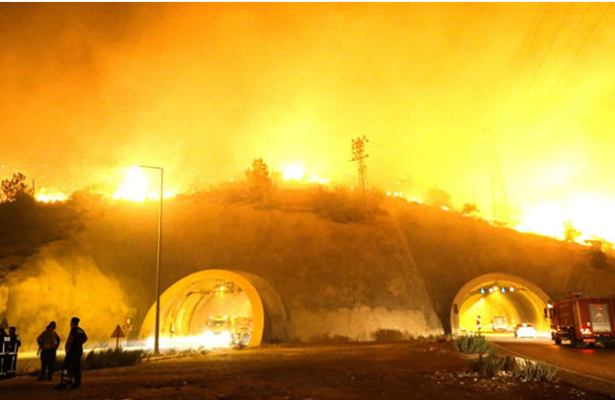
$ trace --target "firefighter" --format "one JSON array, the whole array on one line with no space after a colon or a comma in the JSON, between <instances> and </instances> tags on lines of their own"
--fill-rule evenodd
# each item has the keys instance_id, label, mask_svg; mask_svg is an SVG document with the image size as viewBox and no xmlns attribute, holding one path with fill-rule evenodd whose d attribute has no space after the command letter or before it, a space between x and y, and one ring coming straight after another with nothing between
<instances>
[{"instance_id":1,"label":"firefighter","mask_svg":"<svg viewBox=\"0 0 615 400\"><path fill-rule=\"evenodd\" d=\"M37 339L41 362L41 371L38 380L39 381L46 379L51 382L55 366L56 356L56 352L60 343L60 338L55 330L56 328L56 324L53 320L40 335Z\"/></svg>"},{"instance_id":2,"label":"firefighter","mask_svg":"<svg viewBox=\"0 0 615 400\"><path fill-rule=\"evenodd\" d=\"M16 333L16 327L10 327L9 329L8 342L5 336L5 364L6 378L10 378L15 377L16 373L16 366L18 350L21 345L20 337Z\"/></svg>"},{"instance_id":3,"label":"firefighter","mask_svg":"<svg viewBox=\"0 0 615 400\"><path fill-rule=\"evenodd\" d=\"M6 351L7 345L5 345L5 339L7 343L9 339L9 337L4 328L0 328L0 380L6 378L5 361L7 357L6 356Z\"/></svg>"},{"instance_id":4,"label":"firefighter","mask_svg":"<svg viewBox=\"0 0 615 400\"><path fill-rule=\"evenodd\" d=\"M62 380L60 384L56 386L56 390L61 390L69 388L74 389L78 388L81 383L81 358L83 354L83 345L87 340L87 336L84 330L79 327L80 318L74 317L71 320L71 330L65 345L65 349L66 353L64 362L62 368Z\"/></svg>"}]
</instances>

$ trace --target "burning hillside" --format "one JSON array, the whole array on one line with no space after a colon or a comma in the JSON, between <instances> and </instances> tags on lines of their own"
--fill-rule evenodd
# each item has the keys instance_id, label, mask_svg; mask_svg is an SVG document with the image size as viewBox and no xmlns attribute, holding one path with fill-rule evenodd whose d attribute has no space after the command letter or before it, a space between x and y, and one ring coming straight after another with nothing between
<instances>
[{"instance_id":1,"label":"burning hillside","mask_svg":"<svg viewBox=\"0 0 615 400\"><path fill-rule=\"evenodd\" d=\"M425 193L434 187L447 189L459 210L466 203L475 204L484 217L539 234L562 237L566 221L582 234L577 240L601 238L614 242L613 192L611 188L613 119L608 99L613 87L610 57L615 30L607 4L499 4L300 4L284 5L262 4L4 4L0 13L0 66L3 122L0 179L9 178L14 171L22 171L34 182L39 201L65 201L74 190L92 190L115 198L138 200L158 198L158 183L154 171L139 171L128 166L145 164L165 167L165 195L197 193L223 181L238 181L252 158L263 158L281 181L356 186L356 168L349 162L351 138L369 137L368 177L371 188L426 202Z\"/></svg>"},{"instance_id":2,"label":"burning hillside","mask_svg":"<svg viewBox=\"0 0 615 400\"><path fill-rule=\"evenodd\" d=\"M585 274L596 267L603 274L612 274L612 259L588 260L583 247L493 227L487 222L457 213L372 193L364 204L358 191L316 187L290 188L259 192L247 183L230 183L211 191L165 199L162 251L162 290L187 275L206 269L236 270L249 272L263 278L279 295L291 318L288 327L292 338L306 341L326 333L364 340L379 329L393 329L417 335L441 332L448 322L449 304L448 293L454 292L459 276L466 277L481 265L490 266L488 259L496 260L500 268L515 269L522 263L538 273L556 265L568 274L567 282L581 284L592 290L608 291L608 276L596 280ZM93 308L104 310L105 318L88 322L94 335L103 338L114 325L131 318L134 335L153 301L158 201L122 202L82 194L61 205L33 204L38 208L52 208L59 213L70 211L75 215L75 228L65 237L48 236L47 241L33 243L32 255L13 262L4 280L5 312L27 332L39 330L49 318L63 320L67 314L82 313L86 324ZM37 300L22 309L19 305L31 296ZM18 203L1 204L0 211ZM50 312L36 314L39 308ZM63 295L54 298L56 289Z\"/></svg>"}]
</instances>

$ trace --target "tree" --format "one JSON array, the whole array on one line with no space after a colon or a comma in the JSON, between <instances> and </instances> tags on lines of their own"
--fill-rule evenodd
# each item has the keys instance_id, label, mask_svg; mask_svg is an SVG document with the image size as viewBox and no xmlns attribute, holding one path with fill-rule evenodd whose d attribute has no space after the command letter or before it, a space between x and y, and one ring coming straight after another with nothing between
<instances>
[{"instance_id":1,"label":"tree","mask_svg":"<svg viewBox=\"0 0 615 400\"><path fill-rule=\"evenodd\" d=\"M0 203L4 203L13 202L24 196L31 196L31 194L26 184L25 185L26 176L19 172L14 173L11 179L2 180L1 184Z\"/></svg>"},{"instance_id":2,"label":"tree","mask_svg":"<svg viewBox=\"0 0 615 400\"><path fill-rule=\"evenodd\" d=\"M267 165L261 157L253 160L251 167L245 171L245 176L252 196L254 200L262 200L265 195L269 194L273 185Z\"/></svg>"},{"instance_id":3,"label":"tree","mask_svg":"<svg viewBox=\"0 0 615 400\"><path fill-rule=\"evenodd\" d=\"M473 203L465 203L462 208L461 213L463 215L468 215L477 214L479 211L479 209L477 205Z\"/></svg>"},{"instance_id":4,"label":"tree","mask_svg":"<svg viewBox=\"0 0 615 400\"><path fill-rule=\"evenodd\" d=\"M581 236L581 232L574 228L570 219L564 223L564 241L569 242L574 242L577 238Z\"/></svg>"},{"instance_id":5,"label":"tree","mask_svg":"<svg viewBox=\"0 0 615 400\"><path fill-rule=\"evenodd\" d=\"M451 197L449 193L442 189L432 188L427 192L426 199L426 204L437 207L443 207L452 208Z\"/></svg>"}]
</instances>

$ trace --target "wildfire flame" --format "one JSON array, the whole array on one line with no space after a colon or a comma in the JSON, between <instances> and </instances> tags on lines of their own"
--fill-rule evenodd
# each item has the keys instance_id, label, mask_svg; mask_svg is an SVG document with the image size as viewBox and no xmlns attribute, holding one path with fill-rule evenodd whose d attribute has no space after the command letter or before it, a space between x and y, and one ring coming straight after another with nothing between
<instances>
[{"instance_id":1,"label":"wildfire flame","mask_svg":"<svg viewBox=\"0 0 615 400\"><path fill-rule=\"evenodd\" d=\"M46 188L42 188L35 196L36 201L41 202L47 203L64 202L68 199L69 196L67 194L56 191L50 191Z\"/></svg>"},{"instance_id":2,"label":"wildfire flame","mask_svg":"<svg viewBox=\"0 0 615 400\"><path fill-rule=\"evenodd\" d=\"M599 241L605 243L609 246L609 241L615 241L615 216L612 212L612 203L596 195L574 195L555 203L545 203L523 208L520 220L523 222L514 225L513 229L523 233L532 233L552 237L559 240L565 240L565 224L570 223L572 228L578 232L578 236L569 238L580 244L591 245L588 241ZM399 197L411 202L422 204L421 199L406 197L403 192L388 191L384 194L390 197ZM496 221L489 220L478 212L477 217L487 220L494 225L498 225ZM446 207L441 207L445 212L450 210Z\"/></svg>"},{"instance_id":3,"label":"wildfire flame","mask_svg":"<svg viewBox=\"0 0 615 400\"><path fill-rule=\"evenodd\" d=\"M137 166L133 166L127 170L122 181L123 182L118 189L113 195L113 199L117 200L119 199L140 202L147 200L158 200L160 196L159 191L159 181L157 184L149 181L150 179L143 170ZM165 199L173 197L177 195L179 191L175 189L165 189L163 194Z\"/></svg>"},{"instance_id":4,"label":"wildfire flame","mask_svg":"<svg viewBox=\"0 0 615 400\"><path fill-rule=\"evenodd\" d=\"M156 198L155 194L150 191L149 193L149 182L141 168L134 166L127 170L124 178L124 182L113 195L113 199L121 199L141 202L147 199L152 200Z\"/></svg>"},{"instance_id":5,"label":"wildfire flame","mask_svg":"<svg viewBox=\"0 0 615 400\"><path fill-rule=\"evenodd\" d=\"M546 203L524 208L523 212L522 223L515 228L520 231L538 233L560 239L564 239L564 223L569 220L572 225L580 234L576 241L583 244L585 240L593 240L597 238L603 238L611 240L615 240L615 216L612 212L612 204L596 195L577 195L566 198L556 203Z\"/></svg>"},{"instance_id":6,"label":"wildfire flame","mask_svg":"<svg viewBox=\"0 0 615 400\"><path fill-rule=\"evenodd\" d=\"M565 197L556 202L538 204L524 207L521 211L518 219L520 223L514 224L513 229L521 232L532 233L548 236L561 240L565 238L565 222L570 221L571 226L578 234L571 239L581 244L587 244L586 240L615 241L615 214L611 213L612 205L607 199L596 194L584 194ZM125 170L121 176L119 186L114 193L101 193L116 199L140 202L148 200L155 201L159 199L160 190L158 177L155 173L151 174L138 167L134 166ZM302 161L295 164L281 165L280 168L284 181L292 181L300 183L310 183L327 184L329 180L320 178L314 174L307 173ZM38 190L35 196L36 201L47 203L66 202L71 193L42 187ZM386 196L403 198L410 202L422 203L421 199L410 196L400 190L386 190ZM179 190L165 187L164 198L170 198L180 194ZM479 213L475 217L489 219Z\"/></svg>"},{"instance_id":7,"label":"wildfire flame","mask_svg":"<svg viewBox=\"0 0 615 400\"><path fill-rule=\"evenodd\" d=\"M284 180L302 180L305 175L305 171L302 163L294 165L289 165L285 166L285 165L280 166L283 176Z\"/></svg>"},{"instance_id":8,"label":"wildfire flame","mask_svg":"<svg viewBox=\"0 0 615 400\"><path fill-rule=\"evenodd\" d=\"M281 165L280 167L283 177L285 181L295 180L296 181L304 181L310 183L326 184L329 183L329 180L320 178L314 174L307 175L304 167L302 162L297 164L291 165Z\"/></svg>"}]
</instances>

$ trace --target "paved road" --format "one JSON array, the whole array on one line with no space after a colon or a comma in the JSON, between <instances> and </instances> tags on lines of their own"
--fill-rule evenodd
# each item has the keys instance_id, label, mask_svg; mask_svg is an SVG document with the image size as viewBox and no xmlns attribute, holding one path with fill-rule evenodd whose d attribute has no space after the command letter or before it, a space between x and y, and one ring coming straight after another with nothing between
<instances>
[{"instance_id":1,"label":"paved road","mask_svg":"<svg viewBox=\"0 0 615 400\"><path fill-rule=\"evenodd\" d=\"M589 375L613 382L615 385L615 350L598 347L591 349L587 348L583 349L578 349L567 345L557 346L550 340L545 338L529 339L517 339L513 337L507 337L499 336L497 337L487 337L491 342L504 348L537 360L542 360L553 365L583 374Z\"/></svg>"}]
</instances>

